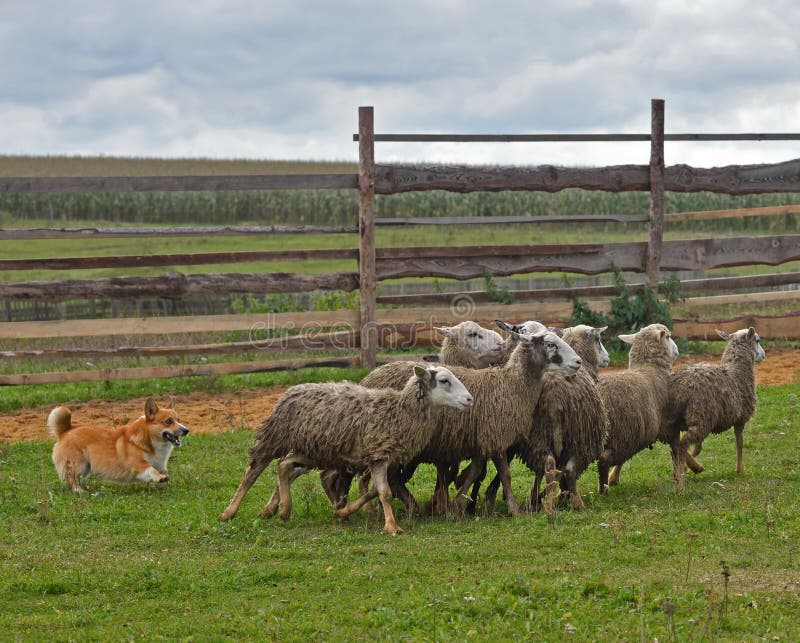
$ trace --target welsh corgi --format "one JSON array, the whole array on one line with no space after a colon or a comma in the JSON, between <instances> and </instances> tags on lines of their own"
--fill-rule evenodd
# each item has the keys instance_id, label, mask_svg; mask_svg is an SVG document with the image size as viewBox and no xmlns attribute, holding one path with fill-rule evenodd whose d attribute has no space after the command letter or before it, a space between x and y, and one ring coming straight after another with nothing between
<instances>
[{"instance_id":1,"label":"welsh corgi","mask_svg":"<svg viewBox=\"0 0 800 643\"><path fill-rule=\"evenodd\" d=\"M77 493L86 491L79 482L81 477L92 474L109 481L124 482L146 482L165 483L169 481L167 462L173 448L181 445L180 438L188 434L189 430L179 422L174 410L166 408L160 410L153 398L146 400L144 415L126 425L113 429L91 426L73 426L70 411L65 405L53 409L48 416L47 426L57 441L53 448L52 459L58 474L62 481Z\"/></svg>"}]
</instances>

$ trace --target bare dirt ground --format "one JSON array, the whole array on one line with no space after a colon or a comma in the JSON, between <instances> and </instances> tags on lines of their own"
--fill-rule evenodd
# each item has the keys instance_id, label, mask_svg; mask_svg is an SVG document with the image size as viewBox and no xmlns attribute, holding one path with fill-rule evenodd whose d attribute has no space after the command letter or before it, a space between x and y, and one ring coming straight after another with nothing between
<instances>
[{"instance_id":1,"label":"bare dirt ground","mask_svg":"<svg viewBox=\"0 0 800 643\"><path fill-rule=\"evenodd\" d=\"M194 433L217 433L240 429L255 429L269 414L286 387L273 387L266 389L247 389L237 393L225 393L213 394L199 392L175 397L174 406L181 421ZM91 401L70 406L75 424L90 424L107 427L118 426L128 422L143 413L145 398L138 398L123 402ZM0 444L24 440L50 439L46 427L46 418L52 406L20 410L0 416ZM767 359L756 367L756 383L760 385L781 385L800 381L800 350L770 350L767 355ZM719 361L704 354L679 358L677 365L701 361ZM167 399L158 399L159 404L166 406L171 402ZM618 369L603 369L604 374Z\"/></svg>"}]
</instances>

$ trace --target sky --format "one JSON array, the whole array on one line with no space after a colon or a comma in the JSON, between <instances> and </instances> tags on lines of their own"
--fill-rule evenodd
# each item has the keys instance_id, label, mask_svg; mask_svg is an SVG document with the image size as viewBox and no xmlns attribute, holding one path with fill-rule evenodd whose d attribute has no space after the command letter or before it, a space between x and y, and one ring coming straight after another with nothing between
<instances>
[{"instance_id":1,"label":"sky","mask_svg":"<svg viewBox=\"0 0 800 643\"><path fill-rule=\"evenodd\" d=\"M357 160L357 112L360 105L374 105L377 133L527 134L532 133L649 133L651 98L664 98L666 133L800 132L800 2L787 1L637 0L422 1L312 0L71 1L0 0L0 155L78 155L329 160ZM450 163L600 165L649 162L649 143L377 144L376 162L404 161ZM666 164L687 163L702 167L740 163L776 162L800 157L800 142L666 143Z\"/></svg>"}]
</instances>

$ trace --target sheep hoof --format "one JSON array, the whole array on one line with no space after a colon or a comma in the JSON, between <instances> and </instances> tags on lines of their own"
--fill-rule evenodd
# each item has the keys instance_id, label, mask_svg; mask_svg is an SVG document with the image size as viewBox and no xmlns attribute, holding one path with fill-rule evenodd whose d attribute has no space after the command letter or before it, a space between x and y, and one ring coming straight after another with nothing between
<instances>
[{"instance_id":1,"label":"sheep hoof","mask_svg":"<svg viewBox=\"0 0 800 643\"><path fill-rule=\"evenodd\" d=\"M393 536L396 536L404 533L404 530L395 524L395 525L391 526L389 525L385 526L384 531L386 533Z\"/></svg>"}]
</instances>

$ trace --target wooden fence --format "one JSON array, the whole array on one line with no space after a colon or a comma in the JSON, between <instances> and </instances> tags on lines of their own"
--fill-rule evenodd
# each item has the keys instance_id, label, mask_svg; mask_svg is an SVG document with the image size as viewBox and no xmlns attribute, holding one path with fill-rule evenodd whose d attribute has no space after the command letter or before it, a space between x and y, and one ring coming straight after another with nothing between
<instances>
[{"instance_id":1,"label":"wooden fence","mask_svg":"<svg viewBox=\"0 0 800 643\"><path fill-rule=\"evenodd\" d=\"M646 274L648 283L658 286L660 271L702 270L756 264L777 265L800 260L800 234L663 241L663 222L798 213L800 205L693 213L664 214L663 191L690 192L708 191L736 195L800 191L800 159L775 164L731 166L707 169L680 165L664 167L664 141L800 140L799 134L664 134L664 101L652 100L651 134L619 135L415 135L375 134L373 108L359 107L359 174L133 177L0 178L0 192L27 192L321 189L358 189L359 195L358 227L286 226L52 229L0 230L0 240L150 236L237 235L303 233L359 233L358 249L271 251L0 260L0 270L56 269L226 264L243 262L336 259L354 261L357 271L326 274L167 274L160 276L0 283L0 298L9 301L65 301L77 298L127 299L149 297L177 300L199 294L306 292L320 290L359 291L360 310L329 313L292 313L285 316L210 315L194 318L135 318L0 324L0 339L161 334L253 329L253 325L310 324L316 332L267 349L254 343L209 344L163 348L162 354L200 354L234 352L252 349L289 351L299 347L341 348L341 332L348 332L346 348L360 348L360 365L375 366L378 349L432 343L431 325L452 322L459 314L480 320L537 318L564 322L572 306L562 302L575 296L596 298L592 306L602 311L613 288L598 287L516 291L513 306L499 306L487 292L377 296L377 282L404 277L437 277L462 280L488 275L499 276L536 272L607 273L615 269ZM412 219L378 219L374 196L426 190L473 191L526 190L554 192L568 188L611 191L650 191L648 215L519 216ZM633 141L651 141L650 164L586 168L540 166L527 168L383 164L375 163L375 141ZM645 242L542 245L376 248L375 225L453 225L604 221L649 222L649 239ZM684 293L783 287L800 283L800 272L702 279L683 282ZM170 370L123 373L118 369L103 376L55 374L0 376L0 384L77 379L162 376ZM168 372L238 372L298 367L297 359L190 368L177 366ZM733 328L755 320L750 316L726 321L678 320L675 331L678 336L703 337L713 332L712 325ZM757 318L763 337L797 337L800 333L797 315ZM3 353L5 359L96 354L53 350L38 353L24 350ZM158 354L152 347L121 347L98 354ZM689 299L687 307L735 302L737 295L727 295L723 300ZM785 300L797 297L798 290L774 295ZM347 330L323 334L318 329L338 326ZM412 308L379 309L378 304L404 305ZM304 358L302 365L319 362ZM468 310L458 311L459 300Z\"/></svg>"}]
</instances>

